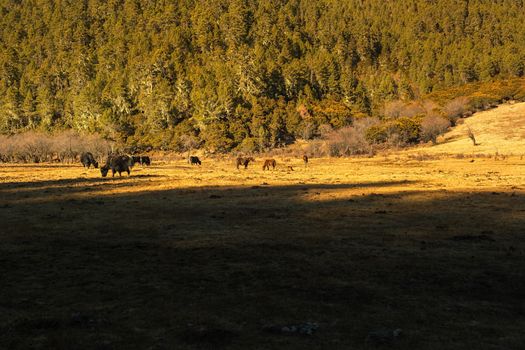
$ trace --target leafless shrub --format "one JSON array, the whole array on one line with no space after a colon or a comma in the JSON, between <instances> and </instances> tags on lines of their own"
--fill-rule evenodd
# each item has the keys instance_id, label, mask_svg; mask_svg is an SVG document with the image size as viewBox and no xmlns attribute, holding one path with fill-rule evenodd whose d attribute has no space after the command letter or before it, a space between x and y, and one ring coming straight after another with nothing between
<instances>
[{"instance_id":1,"label":"leafless shrub","mask_svg":"<svg viewBox=\"0 0 525 350\"><path fill-rule=\"evenodd\" d=\"M315 135L315 130L316 130L315 126L312 122L308 121L307 121L305 122L304 122L302 127L301 136L304 140L308 140L313 138Z\"/></svg>"},{"instance_id":2,"label":"leafless shrub","mask_svg":"<svg viewBox=\"0 0 525 350\"><path fill-rule=\"evenodd\" d=\"M459 153L452 156L457 159L474 158L492 158L492 155L490 154L481 153L469 154L468 155L461 153Z\"/></svg>"},{"instance_id":3,"label":"leafless shrub","mask_svg":"<svg viewBox=\"0 0 525 350\"><path fill-rule=\"evenodd\" d=\"M273 157L278 158L283 157L284 153L284 149L282 148L272 148L261 154L260 155L264 157Z\"/></svg>"},{"instance_id":4,"label":"leafless shrub","mask_svg":"<svg viewBox=\"0 0 525 350\"><path fill-rule=\"evenodd\" d=\"M403 115L403 116L408 117L412 117L420 115L425 114L425 109L420 103L416 102L411 102L413 103L408 104L405 109Z\"/></svg>"},{"instance_id":5,"label":"leafless shrub","mask_svg":"<svg viewBox=\"0 0 525 350\"><path fill-rule=\"evenodd\" d=\"M91 152L97 159L102 160L112 148L112 144L97 135L80 135L72 131L68 131L51 135L43 133L33 132L27 132L10 136L0 135L0 159L5 162L37 163L44 162L73 162L78 161L81 153L87 151Z\"/></svg>"},{"instance_id":6,"label":"leafless shrub","mask_svg":"<svg viewBox=\"0 0 525 350\"><path fill-rule=\"evenodd\" d=\"M402 117L429 116L435 116L442 115L438 105L434 101L430 100L421 100L408 102L398 101L394 101L386 103L382 110L382 115L388 118L395 119Z\"/></svg>"},{"instance_id":7,"label":"leafless shrub","mask_svg":"<svg viewBox=\"0 0 525 350\"><path fill-rule=\"evenodd\" d=\"M441 159L441 156L439 155L430 154L426 153L419 153L415 154L409 154L408 157L409 159L414 160L421 161L425 161Z\"/></svg>"},{"instance_id":8,"label":"leafless shrub","mask_svg":"<svg viewBox=\"0 0 525 350\"><path fill-rule=\"evenodd\" d=\"M510 155L501 154L497 151L496 151L494 155L494 160L505 160L510 157L508 156Z\"/></svg>"},{"instance_id":9,"label":"leafless shrub","mask_svg":"<svg viewBox=\"0 0 525 350\"><path fill-rule=\"evenodd\" d=\"M323 124L319 126L318 131L320 135L321 138L326 138L332 133L334 129L333 128L330 124Z\"/></svg>"},{"instance_id":10,"label":"leafless shrub","mask_svg":"<svg viewBox=\"0 0 525 350\"><path fill-rule=\"evenodd\" d=\"M382 113L386 117L395 119L401 117L411 117L425 114L426 110L422 103L414 101L409 103L398 100L397 101L387 102L383 108Z\"/></svg>"},{"instance_id":11,"label":"leafless shrub","mask_svg":"<svg viewBox=\"0 0 525 350\"><path fill-rule=\"evenodd\" d=\"M384 106L381 112L385 117L392 118L397 118L403 115L403 114L406 104L405 102L398 100L395 101L387 102Z\"/></svg>"},{"instance_id":12,"label":"leafless shrub","mask_svg":"<svg viewBox=\"0 0 525 350\"><path fill-rule=\"evenodd\" d=\"M312 140L308 142L308 143L305 150L306 153L312 155L316 157L321 157L325 155L324 150L324 141L320 140Z\"/></svg>"},{"instance_id":13,"label":"leafless shrub","mask_svg":"<svg viewBox=\"0 0 525 350\"><path fill-rule=\"evenodd\" d=\"M438 104L431 100L424 100L419 103L421 107L424 111L423 115L428 116L441 116L441 112Z\"/></svg>"},{"instance_id":14,"label":"leafless shrub","mask_svg":"<svg viewBox=\"0 0 525 350\"><path fill-rule=\"evenodd\" d=\"M429 115L424 118L421 123L421 139L425 142L431 141L435 144L438 136L444 133L450 126L450 121L442 117L433 115Z\"/></svg>"},{"instance_id":15,"label":"leafless shrub","mask_svg":"<svg viewBox=\"0 0 525 350\"><path fill-rule=\"evenodd\" d=\"M187 152L187 157L188 163L190 160L190 155L193 149L195 149L199 147L200 146L200 142L199 141L195 136L186 134L180 137L180 144L183 151Z\"/></svg>"},{"instance_id":16,"label":"leafless shrub","mask_svg":"<svg viewBox=\"0 0 525 350\"><path fill-rule=\"evenodd\" d=\"M367 118L355 121L353 125L336 130L333 131L327 134L323 146L326 154L330 156L344 156L360 154L369 154L373 152L373 148L367 140L365 136L366 131L369 127L378 123L377 119L371 118Z\"/></svg>"},{"instance_id":17,"label":"leafless shrub","mask_svg":"<svg viewBox=\"0 0 525 350\"><path fill-rule=\"evenodd\" d=\"M467 117L473 114L469 111L468 112L469 100L467 97L458 97L449 102L443 106L442 110L446 117L450 120L453 125L455 125L458 119L462 117Z\"/></svg>"},{"instance_id":18,"label":"leafless shrub","mask_svg":"<svg viewBox=\"0 0 525 350\"><path fill-rule=\"evenodd\" d=\"M491 158L491 155L489 154L481 153L478 153L471 155L476 158Z\"/></svg>"}]
</instances>

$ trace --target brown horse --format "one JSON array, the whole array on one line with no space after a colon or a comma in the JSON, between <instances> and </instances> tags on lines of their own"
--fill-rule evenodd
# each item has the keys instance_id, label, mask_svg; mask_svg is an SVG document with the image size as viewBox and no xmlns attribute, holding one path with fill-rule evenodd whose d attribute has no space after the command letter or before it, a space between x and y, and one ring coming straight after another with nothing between
<instances>
[{"instance_id":1,"label":"brown horse","mask_svg":"<svg viewBox=\"0 0 525 350\"><path fill-rule=\"evenodd\" d=\"M271 165L272 169L275 169L276 163L277 162L273 159L266 159L263 166L263 170L269 170Z\"/></svg>"},{"instance_id":2,"label":"brown horse","mask_svg":"<svg viewBox=\"0 0 525 350\"><path fill-rule=\"evenodd\" d=\"M307 167L309 159L307 155L305 153L303 156L303 161L305 165L305 167Z\"/></svg>"},{"instance_id":3,"label":"brown horse","mask_svg":"<svg viewBox=\"0 0 525 350\"><path fill-rule=\"evenodd\" d=\"M245 170L248 166L250 162L255 162L255 159L252 157L242 158L244 157L238 157L236 160L236 166L238 170L241 165L243 165Z\"/></svg>"}]
</instances>

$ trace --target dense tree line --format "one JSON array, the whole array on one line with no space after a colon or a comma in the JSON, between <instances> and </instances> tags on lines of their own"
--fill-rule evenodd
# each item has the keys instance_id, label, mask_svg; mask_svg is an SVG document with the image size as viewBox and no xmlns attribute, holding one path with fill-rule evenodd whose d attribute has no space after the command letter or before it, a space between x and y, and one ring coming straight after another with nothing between
<instances>
[{"instance_id":1,"label":"dense tree line","mask_svg":"<svg viewBox=\"0 0 525 350\"><path fill-rule=\"evenodd\" d=\"M179 149L202 144L213 150L260 150L315 136L320 125L327 124L335 128L349 125L356 118L377 113L382 102L394 99L411 99L443 88L473 82L524 76L525 70L525 6L522 0L365 0L225 0L0 0L0 132L9 133L31 129L49 130L67 128L88 132L97 132L132 145Z\"/></svg>"}]
</instances>

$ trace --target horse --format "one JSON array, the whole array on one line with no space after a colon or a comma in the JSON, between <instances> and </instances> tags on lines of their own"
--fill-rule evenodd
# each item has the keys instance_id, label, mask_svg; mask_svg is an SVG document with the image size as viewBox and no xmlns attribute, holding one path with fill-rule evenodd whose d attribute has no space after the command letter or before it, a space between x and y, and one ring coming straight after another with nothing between
<instances>
[{"instance_id":1,"label":"horse","mask_svg":"<svg viewBox=\"0 0 525 350\"><path fill-rule=\"evenodd\" d=\"M263 170L269 170L271 165L272 169L275 169L276 163L277 162L273 159L267 159L264 161Z\"/></svg>"},{"instance_id":2,"label":"horse","mask_svg":"<svg viewBox=\"0 0 525 350\"><path fill-rule=\"evenodd\" d=\"M201 163L200 159L196 156L190 156L190 164L193 165L201 165Z\"/></svg>"},{"instance_id":3,"label":"horse","mask_svg":"<svg viewBox=\"0 0 525 350\"><path fill-rule=\"evenodd\" d=\"M243 165L245 170L248 166L250 162L255 162L255 159L252 157L242 158L244 157L238 157L236 160L236 168L239 169L239 166Z\"/></svg>"}]
</instances>

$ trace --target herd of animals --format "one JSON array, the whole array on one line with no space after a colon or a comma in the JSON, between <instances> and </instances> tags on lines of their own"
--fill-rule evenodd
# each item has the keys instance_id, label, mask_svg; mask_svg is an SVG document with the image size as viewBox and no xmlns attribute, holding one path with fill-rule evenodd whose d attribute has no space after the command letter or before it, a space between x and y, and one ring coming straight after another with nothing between
<instances>
[{"instance_id":1,"label":"herd of animals","mask_svg":"<svg viewBox=\"0 0 525 350\"><path fill-rule=\"evenodd\" d=\"M108 156L108 157L104 165L100 167L100 170L102 177L106 177L110 169L111 169L113 177L117 172L121 177L122 172L126 172L130 175L131 170L135 164L139 164L147 166L151 165L151 160L149 156L136 156L122 155L112 154ZM92 166L97 169L99 165L95 158L91 152L86 152L82 154L80 159L83 166L88 169Z\"/></svg>"},{"instance_id":2,"label":"herd of animals","mask_svg":"<svg viewBox=\"0 0 525 350\"><path fill-rule=\"evenodd\" d=\"M151 160L149 156L135 156L115 154L110 154L107 159L104 165L100 167L101 176L105 178L111 169L113 178L117 172L121 176L123 172L127 172L129 177L131 170L135 164L139 164L147 166L151 165ZM99 164L91 152L86 152L82 154L80 159L83 166L88 169L92 166L98 168ZM242 165L246 170L251 162L255 162L254 157L238 157L236 160L236 168L239 169ZM275 159L265 159L262 170L275 169L277 163ZM196 156L190 156L189 161L191 165L196 165L200 166L202 163L200 159ZM305 167L307 167L309 159L306 154L302 157ZM288 170L293 170L293 166L288 166Z\"/></svg>"}]
</instances>

